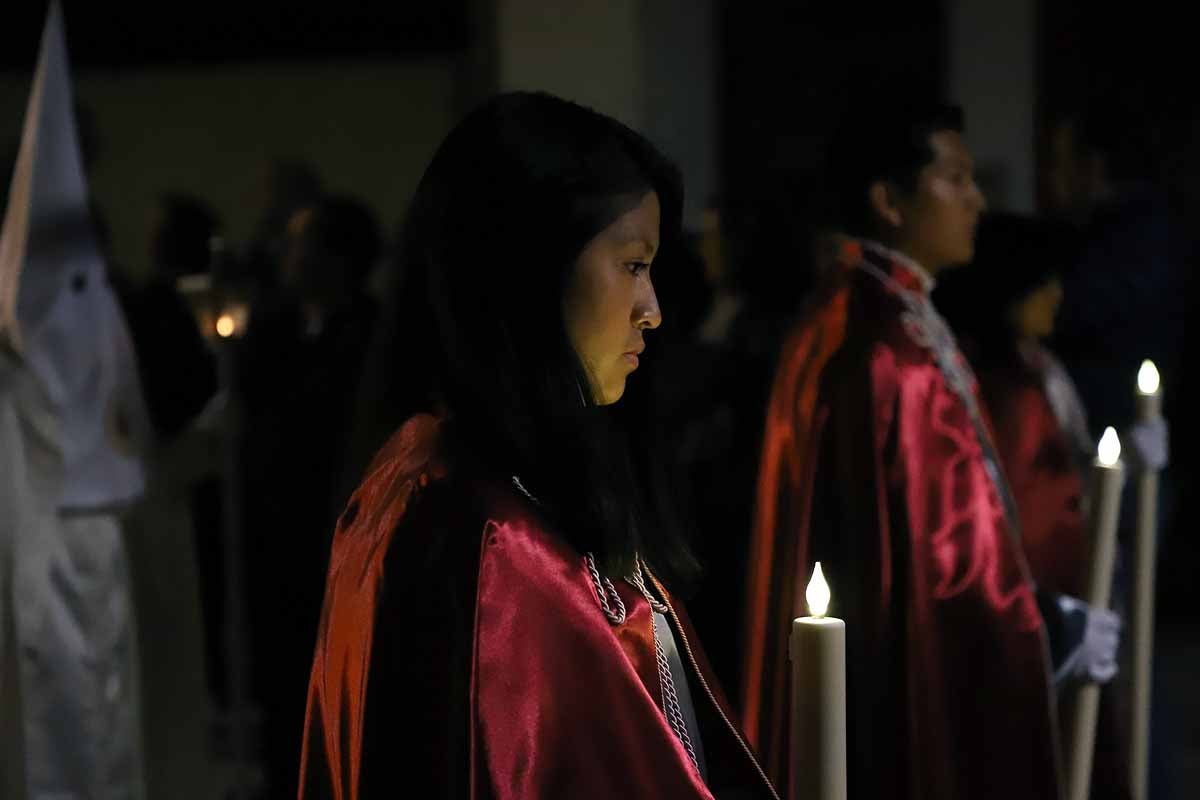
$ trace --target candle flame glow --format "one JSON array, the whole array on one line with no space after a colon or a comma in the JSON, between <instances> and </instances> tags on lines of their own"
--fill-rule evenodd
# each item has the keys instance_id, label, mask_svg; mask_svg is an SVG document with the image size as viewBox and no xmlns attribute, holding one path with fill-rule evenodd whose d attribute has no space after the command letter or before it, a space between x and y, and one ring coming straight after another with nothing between
<instances>
[{"instance_id":1,"label":"candle flame glow","mask_svg":"<svg viewBox=\"0 0 1200 800\"><path fill-rule=\"evenodd\" d=\"M1160 375L1153 361L1147 359L1143 361L1140 368L1137 376L1137 380L1139 391L1145 395L1153 395L1158 392L1160 384Z\"/></svg>"},{"instance_id":2,"label":"candle flame glow","mask_svg":"<svg viewBox=\"0 0 1200 800\"><path fill-rule=\"evenodd\" d=\"M830 589L823 575L820 562L816 562L814 572L806 590L806 598L811 617L822 618L826 614L831 597Z\"/></svg>"},{"instance_id":3,"label":"candle flame glow","mask_svg":"<svg viewBox=\"0 0 1200 800\"><path fill-rule=\"evenodd\" d=\"M1103 466L1110 467L1115 466L1119 460L1121 451L1119 438L1114 428L1109 425L1106 429L1099 443L1098 450L1098 457L1100 462Z\"/></svg>"},{"instance_id":4,"label":"candle flame glow","mask_svg":"<svg viewBox=\"0 0 1200 800\"><path fill-rule=\"evenodd\" d=\"M223 314L218 317L215 324L215 328L218 335L224 338L229 338L235 333L236 327L234 318L229 314Z\"/></svg>"}]
</instances>

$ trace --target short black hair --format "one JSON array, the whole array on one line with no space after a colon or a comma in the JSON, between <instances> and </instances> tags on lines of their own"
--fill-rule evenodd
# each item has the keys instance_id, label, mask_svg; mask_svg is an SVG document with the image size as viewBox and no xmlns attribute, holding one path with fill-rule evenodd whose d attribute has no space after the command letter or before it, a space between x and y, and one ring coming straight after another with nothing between
<instances>
[{"instance_id":1,"label":"short black hair","mask_svg":"<svg viewBox=\"0 0 1200 800\"><path fill-rule=\"evenodd\" d=\"M870 186L880 181L890 182L906 191L914 191L919 172L936 158L929 137L940 131L965 132L965 118L961 107L940 102L893 103L878 104L858 104L839 121L826 150L823 182L828 200L825 222L828 227L854 236L871 236L878 224L869 201Z\"/></svg>"}]
</instances>

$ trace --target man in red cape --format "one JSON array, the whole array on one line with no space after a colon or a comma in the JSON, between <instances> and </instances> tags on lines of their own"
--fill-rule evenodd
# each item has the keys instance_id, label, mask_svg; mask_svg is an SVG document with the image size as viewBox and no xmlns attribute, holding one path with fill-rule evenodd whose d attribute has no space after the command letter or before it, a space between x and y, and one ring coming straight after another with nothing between
<instances>
[{"instance_id":1,"label":"man in red cape","mask_svg":"<svg viewBox=\"0 0 1200 800\"><path fill-rule=\"evenodd\" d=\"M972 258L974 230L984 204L962 136L962 111L947 107L908 108L858 119L835 138L828 165L844 201L839 209L839 229L862 238L847 239L837 266L784 346L768 410L751 549L743 669L744 727L778 785L788 785L790 668L786 648L792 618L804 615L803 591L817 559L821 561L834 593L830 614L845 619L847 629L849 788L851 798L1055 798L1061 796L1047 633L1018 538L1019 525L991 447L973 376L928 298L935 273Z\"/></svg>"}]
</instances>

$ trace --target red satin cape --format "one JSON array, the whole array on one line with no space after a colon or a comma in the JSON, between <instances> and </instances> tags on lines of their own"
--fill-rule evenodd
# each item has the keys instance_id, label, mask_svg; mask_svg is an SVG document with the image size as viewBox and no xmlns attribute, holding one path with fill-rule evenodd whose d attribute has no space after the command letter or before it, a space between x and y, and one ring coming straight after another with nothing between
<instances>
[{"instance_id":1,"label":"red satin cape","mask_svg":"<svg viewBox=\"0 0 1200 800\"><path fill-rule=\"evenodd\" d=\"M803 590L818 559L834 591L830 614L845 619L848 639L849 788L851 798L1057 798L1060 793L1053 704L1043 626L1018 543L1009 534L1000 497L988 475L978 439L964 403L948 387L930 352L916 344L903 327L901 303L875 277L843 264L784 345L768 411L750 556L743 673L744 727L777 784L787 783L789 683L787 638L792 618L805 614ZM868 255L900 284L919 291L919 279L902 265ZM850 265L864 254L855 248L843 256Z\"/></svg>"},{"instance_id":2,"label":"red satin cape","mask_svg":"<svg viewBox=\"0 0 1200 800\"><path fill-rule=\"evenodd\" d=\"M1042 384L1042 377L1031 368L1015 365L979 373L982 391L994 425L996 445L1020 513L1024 551L1038 586L1077 597L1082 595L1090 547L1083 512L1083 479L1071 441L1058 422Z\"/></svg>"},{"instance_id":3,"label":"red satin cape","mask_svg":"<svg viewBox=\"0 0 1200 800\"><path fill-rule=\"evenodd\" d=\"M1023 549L1036 582L1043 590L1082 597L1091 545L1083 511L1084 477L1071 439L1056 416L1047 393L1042 357L980 371L978 380L994 426L996 446L1010 484L1021 519ZM1125 705L1115 683L1103 687L1091 783L1093 800L1130 800L1127 733L1122 723ZM1070 683L1059 695L1069 703L1078 686Z\"/></svg>"},{"instance_id":4,"label":"red satin cape","mask_svg":"<svg viewBox=\"0 0 1200 800\"><path fill-rule=\"evenodd\" d=\"M650 607L641 594L624 580L612 581L628 612L625 623L613 626L603 614L584 558L548 529L535 506L509 486L457 476L439 451L439 419L418 415L393 436L353 498L336 531L309 692L300 780L300 798L332 797L342 800L384 796L499 798L711 798L725 787L736 796L771 798L775 794L731 722L734 716L718 689L682 608L650 577L670 607L691 683L709 762L709 783L705 785L662 715Z\"/></svg>"}]
</instances>

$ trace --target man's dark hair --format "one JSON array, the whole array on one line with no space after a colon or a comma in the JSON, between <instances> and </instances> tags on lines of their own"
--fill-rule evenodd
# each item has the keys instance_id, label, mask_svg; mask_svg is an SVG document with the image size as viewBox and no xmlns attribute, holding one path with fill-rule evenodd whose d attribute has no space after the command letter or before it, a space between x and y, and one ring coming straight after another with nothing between
<instances>
[{"instance_id":1,"label":"man's dark hair","mask_svg":"<svg viewBox=\"0 0 1200 800\"><path fill-rule=\"evenodd\" d=\"M875 234L878 223L869 200L869 188L878 181L889 182L908 192L915 190L918 174L936 158L929 137L940 131L964 132L964 113L960 107L941 103L913 103L858 106L841 120L830 140L826 155L824 183L828 200L826 225L849 235L868 236Z\"/></svg>"}]
</instances>

